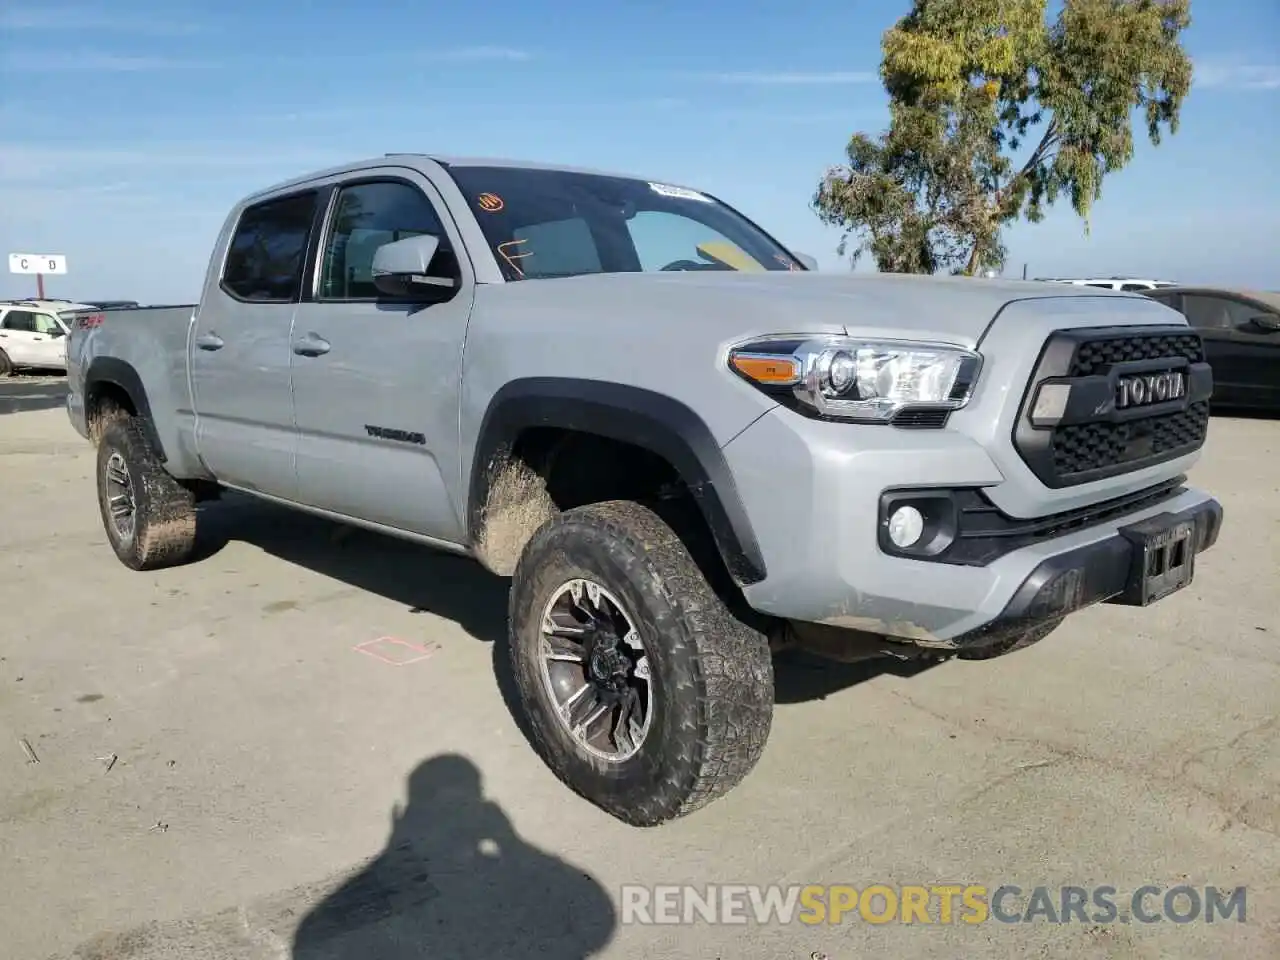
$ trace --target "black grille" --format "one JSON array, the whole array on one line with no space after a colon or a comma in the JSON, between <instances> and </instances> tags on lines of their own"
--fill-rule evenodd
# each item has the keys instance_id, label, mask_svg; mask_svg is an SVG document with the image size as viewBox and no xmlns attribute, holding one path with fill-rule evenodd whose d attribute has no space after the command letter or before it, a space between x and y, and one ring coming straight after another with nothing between
<instances>
[{"instance_id":1,"label":"black grille","mask_svg":"<svg viewBox=\"0 0 1280 960\"><path fill-rule=\"evenodd\" d=\"M1133 472L1200 449L1207 434L1212 379L1199 335L1185 328L1127 328L1058 331L1045 345L1020 412L1013 439L1018 452L1039 479L1049 487L1060 488ZM1186 394L1142 408L1116 409L1119 378L1177 371L1186 379ZM1054 427L1032 425L1030 415L1039 386L1046 381L1071 384L1070 399L1060 421Z\"/></svg>"},{"instance_id":2,"label":"black grille","mask_svg":"<svg viewBox=\"0 0 1280 960\"><path fill-rule=\"evenodd\" d=\"M1148 460L1198 447L1206 435L1209 416L1209 405L1199 401L1184 411L1121 423L1094 422L1060 427L1052 432L1053 461L1055 473L1062 479L1106 469L1134 458L1129 453L1134 448L1141 459Z\"/></svg>"},{"instance_id":3,"label":"black grille","mask_svg":"<svg viewBox=\"0 0 1280 960\"><path fill-rule=\"evenodd\" d=\"M1071 377L1092 376L1115 364L1138 361L1181 358L1192 364L1204 361L1202 342L1197 334L1176 334L1118 337L1085 341L1079 345L1067 376Z\"/></svg>"},{"instance_id":4,"label":"black grille","mask_svg":"<svg viewBox=\"0 0 1280 960\"><path fill-rule=\"evenodd\" d=\"M891 421L894 426L905 428L930 429L940 428L946 424L951 411L944 409L909 409L898 413Z\"/></svg>"}]
</instances>

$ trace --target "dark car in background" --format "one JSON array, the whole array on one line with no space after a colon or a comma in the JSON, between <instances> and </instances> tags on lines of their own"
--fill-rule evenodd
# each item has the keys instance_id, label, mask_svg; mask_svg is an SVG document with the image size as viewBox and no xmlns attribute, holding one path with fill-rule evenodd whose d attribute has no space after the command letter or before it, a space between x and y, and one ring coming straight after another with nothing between
<instances>
[{"instance_id":1,"label":"dark car in background","mask_svg":"<svg viewBox=\"0 0 1280 960\"><path fill-rule=\"evenodd\" d=\"M1179 311L1202 336L1214 379L1213 404L1219 407L1245 408L1280 412L1280 292L1208 287L1178 286L1146 291L1146 295Z\"/></svg>"}]
</instances>

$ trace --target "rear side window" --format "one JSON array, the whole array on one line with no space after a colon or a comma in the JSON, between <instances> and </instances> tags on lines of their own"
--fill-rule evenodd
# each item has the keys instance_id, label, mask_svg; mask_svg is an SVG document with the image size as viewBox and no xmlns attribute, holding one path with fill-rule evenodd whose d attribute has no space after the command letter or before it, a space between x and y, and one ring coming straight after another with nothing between
<instances>
[{"instance_id":1,"label":"rear side window","mask_svg":"<svg viewBox=\"0 0 1280 960\"><path fill-rule=\"evenodd\" d=\"M33 333L37 332L36 314L30 311L18 310L12 310L5 314L3 321L0 325L3 329L18 332L28 332Z\"/></svg>"},{"instance_id":2,"label":"rear side window","mask_svg":"<svg viewBox=\"0 0 1280 960\"><path fill-rule=\"evenodd\" d=\"M315 190L274 199L247 208L241 217L230 243L224 266L222 285L227 292L241 300L257 302L288 302L298 298L300 290L306 251L312 228L317 199Z\"/></svg>"}]
</instances>

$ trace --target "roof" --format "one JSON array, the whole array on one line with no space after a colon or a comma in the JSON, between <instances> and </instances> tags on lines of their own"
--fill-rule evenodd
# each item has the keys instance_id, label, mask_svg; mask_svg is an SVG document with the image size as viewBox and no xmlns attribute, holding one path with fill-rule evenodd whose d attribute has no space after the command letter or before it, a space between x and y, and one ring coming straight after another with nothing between
<instances>
[{"instance_id":1,"label":"roof","mask_svg":"<svg viewBox=\"0 0 1280 960\"><path fill-rule=\"evenodd\" d=\"M625 172L596 169L510 158L453 156L433 153L395 152L375 157L369 157L306 173L254 191L246 200L251 200L263 195L305 184L312 181L372 167L394 165L398 161L412 167L415 160L438 164L448 167L500 167L550 171L638 180L656 179Z\"/></svg>"},{"instance_id":2,"label":"roof","mask_svg":"<svg viewBox=\"0 0 1280 960\"><path fill-rule=\"evenodd\" d=\"M1267 291L1244 288L1177 285L1177 286L1161 288L1161 293L1197 294L1233 296L1253 300L1266 306L1280 313L1280 291Z\"/></svg>"}]
</instances>

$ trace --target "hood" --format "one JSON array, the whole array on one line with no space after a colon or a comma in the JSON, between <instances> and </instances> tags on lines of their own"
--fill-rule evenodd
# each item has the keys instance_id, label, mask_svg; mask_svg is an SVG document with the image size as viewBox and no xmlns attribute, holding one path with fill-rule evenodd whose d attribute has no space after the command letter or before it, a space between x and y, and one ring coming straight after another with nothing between
<instances>
[{"instance_id":1,"label":"hood","mask_svg":"<svg viewBox=\"0 0 1280 960\"><path fill-rule=\"evenodd\" d=\"M604 309L616 319L632 316L643 328L647 314L729 329L744 337L774 334L841 334L855 328L859 337L925 340L974 349L1000 309L1012 300L1088 297L1150 301L1143 296L1031 281L1014 281L898 274L845 274L781 271L764 273L692 272L595 274L556 279L534 279L507 284L503 296L517 297L531 308L536 305Z\"/></svg>"}]
</instances>

